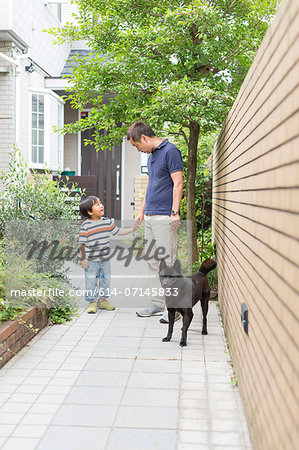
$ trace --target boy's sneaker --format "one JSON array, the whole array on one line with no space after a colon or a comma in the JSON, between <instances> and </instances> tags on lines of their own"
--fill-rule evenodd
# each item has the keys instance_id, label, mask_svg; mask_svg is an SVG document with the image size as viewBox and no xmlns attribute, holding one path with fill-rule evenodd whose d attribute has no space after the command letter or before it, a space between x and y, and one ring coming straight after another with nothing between
<instances>
[{"instance_id":1,"label":"boy's sneaker","mask_svg":"<svg viewBox=\"0 0 299 450\"><path fill-rule=\"evenodd\" d=\"M164 307L159 307L159 306L152 302L151 302L149 306L148 307L143 309L138 312L136 312L137 316L142 317L158 316L162 315Z\"/></svg>"},{"instance_id":2,"label":"boy's sneaker","mask_svg":"<svg viewBox=\"0 0 299 450\"><path fill-rule=\"evenodd\" d=\"M169 323L168 312L167 308L164 309L166 310L164 310L162 318L158 321L161 323L164 323L165 324ZM175 316L175 321L177 321L180 317L180 313L176 311Z\"/></svg>"},{"instance_id":3,"label":"boy's sneaker","mask_svg":"<svg viewBox=\"0 0 299 450\"><path fill-rule=\"evenodd\" d=\"M88 307L87 312L89 314L95 314L97 311L97 302L90 302Z\"/></svg>"},{"instance_id":4,"label":"boy's sneaker","mask_svg":"<svg viewBox=\"0 0 299 450\"><path fill-rule=\"evenodd\" d=\"M98 301L98 305L99 309L108 310L115 310L115 307L113 305L112 306L108 300L101 300L103 301Z\"/></svg>"}]
</instances>

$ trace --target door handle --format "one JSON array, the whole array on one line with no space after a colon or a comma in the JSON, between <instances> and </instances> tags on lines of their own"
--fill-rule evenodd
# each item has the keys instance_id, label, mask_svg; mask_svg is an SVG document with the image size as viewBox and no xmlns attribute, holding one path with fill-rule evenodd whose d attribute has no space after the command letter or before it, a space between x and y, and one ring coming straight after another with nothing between
<instances>
[{"instance_id":1,"label":"door handle","mask_svg":"<svg viewBox=\"0 0 299 450\"><path fill-rule=\"evenodd\" d=\"M116 177L116 194L117 200L119 200L120 192L120 169L119 171L120 166L118 165L117 164Z\"/></svg>"}]
</instances>

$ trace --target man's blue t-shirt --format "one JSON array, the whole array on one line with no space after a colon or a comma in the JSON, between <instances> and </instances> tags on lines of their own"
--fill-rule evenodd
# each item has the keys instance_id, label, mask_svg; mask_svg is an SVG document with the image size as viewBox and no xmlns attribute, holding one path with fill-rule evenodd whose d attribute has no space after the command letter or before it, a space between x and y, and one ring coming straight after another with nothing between
<instances>
[{"instance_id":1,"label":"man's blue t-shirt","mask_svg":"<svg viewBox=\"0 0 299 450\"><path fill-rule=\"evenodd\" d=\"M145 214L154 215L171 215L173 196L173 182L170 174L177 171L183 171L183 166L181 153L177 147L166 139L157 147L153 150L149 157L147 166L148 168L149 180L146 193L146 203Z\"/></svg>"}]
</instances>

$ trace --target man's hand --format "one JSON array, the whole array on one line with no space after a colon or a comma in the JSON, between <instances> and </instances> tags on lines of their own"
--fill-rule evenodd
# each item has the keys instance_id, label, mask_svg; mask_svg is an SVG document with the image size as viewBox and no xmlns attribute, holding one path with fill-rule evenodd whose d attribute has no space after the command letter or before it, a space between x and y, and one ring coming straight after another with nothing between
<instances>
[{"instance_id":1,"label":"man's hand","mask_svg":"<svg viewBox=\"0 0 299 450\"><path fill-rule=\"evenodd\" d=\"M134 232L140 227L141 223L142 222L138 222L135 220L134 224L133 222L132 231Z\"/></svg>"},{"instance_id":2,"label":"man's hand","mask_svg":"<svg viewBox=\"0 0 299 450\"><path fill-rule=\"evenodd\" d=\"M138 228L139 228L144 218L144 213L140 212L136 218L133 224L133 231L134 231Z\"/></svg>"},{"instance_id":3,"label":"man's hand","mask_svg":"<svg viewBox=\"0 0 299 450\"><path fill-rule=\"evenodd\" d=\"M180 215L178 214L174 215L172 215L170 216L171 220L171 223L170 223L172 230L176 231L180 226L181 224L180 219Z\"/></svg>"},{"instance_id":4,"label":"man's hand","mask_svg":"<svg viewBox=\"0 0 299 450\"><path fill-rule=\"evenodd\" d=\"M83 260L82 260L81 264L83 269L86 270L87 270L89 266L88 261L89 260L85 259Z\"/></svg>"}]
</instances>

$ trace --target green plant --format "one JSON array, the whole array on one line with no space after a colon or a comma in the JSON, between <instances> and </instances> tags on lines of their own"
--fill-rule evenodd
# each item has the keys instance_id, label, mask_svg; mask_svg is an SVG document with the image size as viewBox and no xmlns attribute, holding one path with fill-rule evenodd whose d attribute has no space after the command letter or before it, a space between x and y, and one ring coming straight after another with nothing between
<instances>
[{"instance_id":1,"label":"green plant","mask_svg":"<svg viewBox=\"0 0 299 450\"><path fill-rule=\"evenodd\" d=\"M207 277L209 282L210 287L213 289L217 289L218 287L218 279L217 268L212 271L208 273Z\"/></svg>"},{"instance_id":2,"label":"green plant","mask_svg":"<svg viewBox=\"0 0 299 450\"><path fill-rule=\"evenodd\" d=\"M218 309L218 313L220 318L220 321L224 336L226 344L226 348L228 357L228 361L231 367L232 372L231 373L230 377L232 386L235 387L239 386L238 385L238 379L234 369L233 360L231 354L228 337L225 332L222 315L220 307L219 302L216 302L216 305Z\"/></svg>"},{"instance_id":3,"label":"green plant","mask_svg":"<svg viewBox=\"0 0 299 450\"><path fill-rule=\"evenodd\" d=\"M10 307L7 301L6 301L2 298L0 298L0 323L11 320L15 320L20 314L23 311L22 308L14 308Z\"/></svg>"},{"instance_id":4,"label":"green plant","mask_svg":"<svg viewBox=\"0 0 299 450\"><path fill-rule=\"evenodd\" d=\"M36 335L38 333L39 329L40 328L34 328L32 323L28 324L22 319L21 319L18 321L20 325L24 325L29 331L33 331Z\"/></svg>"},{"instance_id":5,"label":"green plant","mask_svg":"<svg viewBox=\"0 0 299 450\"><path fill-rule=\"evenodd\" d=\"M15 149L11 155L10 172L6 173L2 172L0 178L4 185L4 192L0 194L0 237L6 235L6 244L9 249L8 253L13 253L17 256L27 257L30 249L30 244L38 246L47 246L39 258L39 252L33 257L37 259L35 271L44 272L66 280L68 271L65 266L64 258L59 256L63 250L63 246L68 246L72 255L77 251L78 207L83 192L79 189L72 198L72 202L69 201L68 187L75 188L75 186L68 186L68 182L63 180L53 181L48 170L44 175L33 171L32 178L28 178L27 166L19 151ZM52 242L59 243L55 257L50 257L53 250Z\"/></svg>"},{"instance_id":6,"label":"green plant","mask_svg":"<svg viewBox=\"0 0 299 450\"><path fill-rule=\"evenodd\" d=\"M49 170L45 170L45 174L40 174L33 170L30 179L28 176L28 169L27 165L18 149L16 147L10 155L11 159L9 172L1 172L0 179L4 186L4 191L0 193L0 237L3 237L5 233L5 225L8 221L17 220L37 220L50 222L59 220L68 222L77 221L78 217L77 209L83 192L79 188L70 202L69 197L69 188L76 189L75 185L69 185L68 180L64 182L59 174L58 181L53 181Z\"/></svg>"},{"instance_id":7,"label":"green plant","mask_svg":"<svg viewBox=\"0 0 299 450\"><path fill-rule=\"evenodd\" d=\"M2 172L0 178L4 185L4 190L0 195L0 249L0 296L4 302L2 306L2 319L16 317L17 312L33 305L45 305L55 312L57 319L55 323L58 323L59 314L62 314L62 322L71 318L75 311L75 307L69 303L68 293L70 286L68 276L68 270L65 266L65 260L61 255L63 245L68 245L73 254L77 247L77 209L82 193L79 189L70 204L67 186L60 178L58 182L52 180L48 171L42 175L34 171L30 180L28 176L27 166L19 152L16 148L11 155L10 171L6 173ZM41 252L41 258L38 249L37 254L29 256L30 242L35 240L39 246L40 241L45 243L46 250ZM58 256L51 258L52 246L47 247L52 241L58 243ZM68 308L68 313L63 312L63 308ZM40 296L36 294L37 290L41 292ZM56 291L63 292L57 295Z\"/></svg>"},{"instance_id":8,"label":"green plant","mask_svg":"<svg viewBox=\"0 0 299 450\"><path fill-rule=\"evenodd\" d=\"M76 308L73 304L69 304L69 306L62 307L58 307L50 308L49 313L49 317L50 321L54 324L58 324L64 323L71 320L74 316L78 316L78 313Z\"/></svg>"},{"instance_id":9,"label":"green plant","mask_svg":"<svg viewBox=\"0 0 299 450\"><path fill-rule=\"evenodd\" d=\"M195 199L196 221L196 229L199 241L201 239L202 229L206 229L210 226L211 220L212 194L212 175L208 163L208 159L212 153L214 144L221 129L217 129L211 132L202 133L198 140L197 163L195 182ZM182 219L186 221L187 217L186 186L187 172L188 148L184 139L179 136L175 136L174 141L182 153L184 172L184 184L183 197L180 210Z\"/></svg>"},{"instance_id":10,"label":"green plant","mask_svg":"<svg viewBox=\"0 0 299 450\"><path fill-rule=\"evenodd\" d=\"M238 385L238 380L236 376L234 375L232 375L231 378L231 384L235 387L239 386Z\"/></svg>"}]
</instances>

